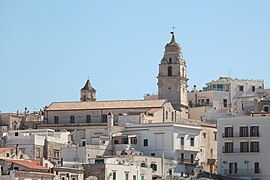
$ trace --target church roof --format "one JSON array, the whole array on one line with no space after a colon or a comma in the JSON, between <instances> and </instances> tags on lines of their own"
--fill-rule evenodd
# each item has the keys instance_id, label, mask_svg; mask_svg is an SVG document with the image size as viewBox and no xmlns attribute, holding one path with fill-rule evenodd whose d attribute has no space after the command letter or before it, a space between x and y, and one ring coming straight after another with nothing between
<instances>
[{"instance_id":1,"label":"church roof","mask_svg":"<svg viewBox=\"0 0 270 180\"><path fill-rule=\"evenodd\" d=\"M112 109L127 109L146 108L156 108L163 107L167 100L163 99L161 100L124 100L104 101L99 101L79 102L54 102L45 110L47 111L76 110L83 110Z\"/></svg>"},{"instance_id":2,"label":"church roof","mask_svg":"<svg viewBox=\"0 0 270 180\"><path fill-rule=\"evenodd\" d=\"M88 79L85 85L81 90L91 90L91 89L95 90L92 86L92 85L89 79Z\"/></svg>"}]
</instances>

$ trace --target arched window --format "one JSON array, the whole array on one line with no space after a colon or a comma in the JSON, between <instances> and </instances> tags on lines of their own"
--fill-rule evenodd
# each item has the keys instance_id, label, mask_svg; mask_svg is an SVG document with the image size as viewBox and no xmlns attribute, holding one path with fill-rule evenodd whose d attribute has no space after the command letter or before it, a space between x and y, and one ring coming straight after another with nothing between
<instances>
[{"instance_id":1,"label":"arched window","mask_svg":"<svg viewBox=\"0 0 270 180\"><path fill-rule=\"evenodd\" d=\"M166 114L165 118L168 119L168 112L166 110Z\"/></svg>"},{"instance_id":2,"label":"arched window","mask_svg":"<svg viewBox=\"0 0 270 180\"><path fill-rule=\"evenodd\" d=\"M170 56L169 60L169 64L173 63L172 62L172 58Z\"/></svg>"},{"instance_id":3,"label":"arched window","mask_svg":"<svg viewBox=\"0 0 270 180\"><path fill-rule=\"evenodd\" d=\"M171 116L173 122L174 120L174 112L172 112L172 118Z\"/></svg>"},{"instance_id":4,"label":"arched window","mask_svg":"<svg viewBox=\"0 0 270 180\"><path fill-rule=\"evenodd\" d=\"M172 76L172 67L170 65L168 68L168 76Z\"/></svg>"},{"instance_id":5,"label":"arched window","mask_svg":"<svg viewBox=\"0 0 270 180\"><path fill-rule=\"evenodd\" d=\"M183 66L182 71L182 77L185 77L185 70Z\"/></svg>"}]
</instances>

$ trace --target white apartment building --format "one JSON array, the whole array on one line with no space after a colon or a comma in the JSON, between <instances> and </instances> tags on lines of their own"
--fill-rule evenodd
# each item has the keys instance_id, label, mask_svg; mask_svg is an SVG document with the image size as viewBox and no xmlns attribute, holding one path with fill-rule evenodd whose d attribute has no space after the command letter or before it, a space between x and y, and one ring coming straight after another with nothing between
<instances>
[{"instance_id":1,"label":"white apartment building","mask_svg":"<svg viewBox=\"0 0 270 180\"><path fill-rule=\"evenodd\" d=\"M44 157L44 158L53 160L58 161L60 160L60 151L61 147L68 144L70 132L64 131L59 132L55 132L55 130L47 129L31 129L27 130L15 130L9 131L7 141L7 146L18 146L18 148L28 155L30 159L39 159Z\"/></svg>"},{"instance_id":2,"label":"white apartment building","mask_svg":"<svg viewBox=\"0 0 270 180\"><path fill-rule=\"evenodd\" d=\"M270 128L270 117L265 116L261 116L253 117L245 116L247 117L240 117L222 118L218 119L218 174L239 179L255 179L266 180L270 179L270 173L269 169L270 163L270 144L269 137L268 133Z\"/></svg>"},{"instance_id":3,"label":"white apartment building","mask_svg":"<svg viewBox=\"0 0 270 180\"><path fill-rule=\"evenodd\" d=\"M228 77L221 77L218 79L205 84L208 85L202 89L204 90L197 91L195 85L193 91L188 93L189 107L189 118L196 119L210 120L217 121L215 119L229 116L233 114L240 114L250 111L250 106L254 108L256 103L258 104L258 102L253 100L258 96L257 92L260 92L264 87L264 80L244 80L235 78L235 79ZM247 98L252 98L252 101L251 101Z\"/></svg>"}]
</instances>

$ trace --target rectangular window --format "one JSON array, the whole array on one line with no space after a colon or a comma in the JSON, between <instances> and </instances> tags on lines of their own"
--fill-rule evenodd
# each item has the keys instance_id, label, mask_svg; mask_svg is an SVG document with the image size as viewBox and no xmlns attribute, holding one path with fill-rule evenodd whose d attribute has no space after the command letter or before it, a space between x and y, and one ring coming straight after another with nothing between
<instances>
[{"instance_id":1,"label":"rectangular window","mask_svg":"<svg viewBox=\"0 0 270 180\"><path fill-rule=\"evenodd\" d=\"M70 122L71 124L75 123L75 118L72 114L72 116L70 116Z\"/></svg>"},{"instance_id":2,"label":"rectangular window","mask_svg":"<svg viewBox=\"0 0 270 180\"><path fill-rule=\"evenodd\" d=\"M151 167L153 171L157 171L157 164L151 164L150 167Z\"/></svg>"},{"instance_id":3,"label":"rectangular window","mask_svg":"<svg viewBox=\"0 0 270 180\"><path fill-rule=\"evenodd\" d=\"M233 127L225 127L225 137L233 137Z\"/></svg>"},{"instance_id":4,"label":"rectangular window","mask_svg":"<svg viewBox=\"0 0 270 180\"><path fill-rule=\"evenodd\" d=\"M240 137L248 137L249 136L248 133L248 127L246 126L242 126L244 127L240 127Z\"/></svg>"},{"instance_id":5,"label":"rectangular window","mask_svg":"<svg viewBox=\"0 0 270 180\"><path fill-rule=\"evenodd\" d=\"M255 162L254 165L254 171L255 169L254 173L260 173L259 164L259 162Z\"/></svg>"},{"instance_id":6,"label":"rectangular window","mask_svg":"<svg viewBox=\"0 0 270 180\"><path fill-rule=\"evenodd\" d=\"M244 86L240 86L239 84L239 91L244 91Z\"/></svg>"},{"instance_id":7,"label":"rectangular window","mask_svg":"<svg viewBox=\"0 0 270 180\"><path fill-rule=\"evenodd\" d=\"M194 155L192 153L190 157L190 162L193 163L194 161Z\"/></svg>"},{"instance_id":8,"label":"rectangular window","mask_svg":"<svg viewBox=\"0 0 270 180\"><path fill-rule=\"evenodd\" d=\"M87 115L86 118L86 123L91 123L91 115Z\"/></svg>"},{"instance_id":9,"label":"rectangular window","mask_svg":"<svg viewBox=\"0 0 270 180\"><path fill-rule=\"evenodd\" d=\"M190 138L190 146L194 146L194 138Z\"/></svg>"},{"instance_id":10,"label":"rectangular window","mask_svg":"<svg viewBox=\"0 0 270 180\"><path fill-rule=\"evenodd\" d=\"M252 92L255 92L255 86L252 86Z\"/></svg>"},{"instance_id":11,"label":"rectangular window","mask_svg":"<svg viewBox=\"0 0 270 180\"><path fill-rule=\"evenodd\" d=\"M18 132L15 132L15 136L18 136Z\"/></svg>"},{"instance_id":12,"label":"rectangular window","mask_svg":"<svg viewBox=\"0 0 270 180\"><path fill-rule=\"evenodd\" d=\"M224 153L233 153L233 142L225 142L225 146Z\"/></svg>"},{"instance_id":13,"label":"rectangular window","mask_svg":"<svg viewBox=\"0 0 270 180\"><path fill-rule=\"evenodd\" d=\"M137 144L137 138L135 137L133 137L129 140L131 140L131 144Z\"/></svg>"},{"instance_id":14,"label":"rectangular window","mask_svg":"<svg viewBox=\"0 0 270 180\"><path fill-rule=\"evenodd\" d=\"M181 153L180 159L182 163L183 161L184 163L184 153Z\"/></svg>"},{"instance_id":15,"label":"rectangular window","mask_svg":"<svg viewBox=\"0 0 270 180\"><path fill-rule=\"evenodd\" d=\"M106 123L107 121L107 114L103 114L102 117L102 123Z\"/></svg>"},{"instance_id":16,"label":"rectangular window","mask_svg":"<svg viewBox=\"0 0 270 180\"><path fill-rule=\"evenodd\" d=\"M269 106L264 106L263 109L264 112L269 112Z\"/></svg>"},{"instance_id":17,"label":"rectangular window","mask_svg":"<svg viewBox=\"0 0 270 180\"><path fill-rule=\"evenodd\" d=\"M259 152L259 142L250 142L250 152Z\"/></svg>"},{"instance_id":18,"label":"rectangular window","mask_svg":"<svg viewBox=\"0 0 270 180\"><path fill-rule=\"evenodd\" d=\"M60 155L60 154L59 150L53 150L53 158L55 159L59 159Z\"/></svg>"},{"instance_id":19,"label":"rectangular window","mask_svg":"<svg viewBox=\"0 0 270 180\"><path fill-rule=\"evenodd\" d=\"M249 143L247 142L240 142L240 152L249 152Z\"/></svg>"},{"instance_id":20,"label":"rectangular window","mask_svg":"<svg viewBox=\"0 0 270 180\"><path fill-rule=\"evenodd\" d=\"M214 136L214 141L217 141L217 132L213 132Z\"/></svg>"},{"instance_id":21,"label":"rectangular window","mask_svg":"<svg viewBox=\"0 0 270 180\"><path fill-rule=\"evenodd\" d=\"M59 117L58 116L54 116L54 124L58 124L59 122Z\"/></svg>"},{"instance_id":22,"label":"rectangular window","mask_svg":"<svg viewBox=\"0 0 270 180\"><path fill-rule=\"evenodd\" d=\"M115 170L112 174L113 178L113 180L117 180L116 174Z\"/></svg>"},{"instance_id":23,"label":"rectangular window","mask_svg":"<svg viewBox=\"0 0 270 180\"><path fill-rule=\"evenodd\" d=\"M184 146L184 137L181 137L181 146Z\"/></svg>"},{"instance_id":24,"label":"rectangular window","mask_svg":"<svg viewBox=\"0 0 270 180\"><path fill-rule=\"evenodd\" d=\"M223 99L223 107L226 108L228 107L228 104L227 99Z\"/></svg>"},{"instance_id":25,"label":"rectangular window","mask_svg":"<svg viewBox=\"0 0 270 180\"><path fill-rule=\"evenodd\" d=\"M148 139L144 139L144 143L143 141L144 145L144 146L148 146Z\"/></svg>"},{"instance_id":26,"label":"rectangular window","mask_svg":"<svg viewBox=\"0 0 270 180\"><path fill-rule=\"evenodd\" d=\"M125 172L125 180L129 180L129 172Z\"/></svg>"},{"instance_id":27,"label":"rectangular window","mask_svg":"<svg viewBox=\"0 0 270 180\"><path fill-rule=\"evenodd\" d=\"M133 175L133 180L136 180L136 175Z\"/></svg>"},{"instance_id":28,"label":"rectangular window","mask_svg":"<svg viewBox=\"0 0 270 180\"><path fill-rule=\"evenodd\" d=\"M259 137L259 126L251 126L250 129L250 137Z\"/></svg>"}]
</instances>

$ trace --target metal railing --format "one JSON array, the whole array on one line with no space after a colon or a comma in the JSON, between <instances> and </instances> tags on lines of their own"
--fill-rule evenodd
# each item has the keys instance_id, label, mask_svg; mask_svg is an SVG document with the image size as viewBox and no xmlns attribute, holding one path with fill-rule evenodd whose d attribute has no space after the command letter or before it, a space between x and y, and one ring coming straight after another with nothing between
<instances>
[{"instance_id":1,"label":"metal railing","mask_svg":"<svg viewBox=\"0 0 270 180\"><path fill-rule=\"evenodd\" d=\"M222 137L225 138L241 137L245 138L246 137L250 137L252 138L255 137L253 138L260 137L259 134L260 133L252 134L249 133L245 135L244 134L240 134L239 132L236 133L228 134L222 133Z\"/></svg>"},{"instance_id":2,"label":"metal railing","mask_svg":"<svg viewBox=\"0 0 270 180\"><path fill-rule=\"evenodd\" d=\"M234 169L224 169L224 174L229 175L246 175L259 174L261 173L261 169L236 169L238 170Z\"/></svg>"}]
</instances>

